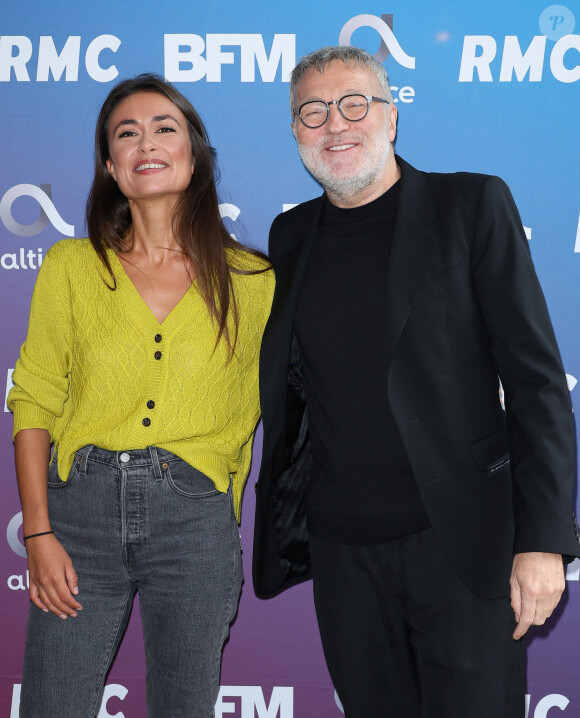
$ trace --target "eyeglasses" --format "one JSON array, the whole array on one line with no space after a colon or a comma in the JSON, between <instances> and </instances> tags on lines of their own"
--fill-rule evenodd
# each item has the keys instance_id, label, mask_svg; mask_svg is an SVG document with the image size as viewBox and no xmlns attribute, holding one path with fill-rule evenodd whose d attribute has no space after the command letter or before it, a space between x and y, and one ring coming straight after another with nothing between
<instances>
[{"instance_id":1,"label":"eyeglasses","mask_svg":"<svg viewBox=\"0 0 580 718\"><path fill-rule=\"evenodd\" d=\"M374 101L390 104L389 101L378 97L359 94L348 94L339 99L327 102L322 100L316 100L305 102L297 109L293 110L293 115L297 115L303 124L307 127L313 129L320 127L327 121L330 113L330 105L335 104L342 117L347 121L356 122L363 120L367 115L370 107L370 103Z\"/></svg>"}]
</instances>

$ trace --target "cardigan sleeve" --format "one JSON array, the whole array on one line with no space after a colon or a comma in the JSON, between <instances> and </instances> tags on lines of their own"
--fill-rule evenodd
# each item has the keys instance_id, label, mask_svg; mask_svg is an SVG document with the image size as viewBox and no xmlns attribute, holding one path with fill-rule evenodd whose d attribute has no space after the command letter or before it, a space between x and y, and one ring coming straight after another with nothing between
<instances>
[{"instance_id":1,"label":"cardigan sleeve","mask_svg":"<svg viewBox=\"0 0 580 718\"><path fill-rule=\"evenodd\" d=\"M13 373L13 387L9 393L7 405L14 415L13 437L21 430L28 428L42 428L47 430L52 438L55 420L63 414L64 405L68 397L72 336L72 321L70 299L70 282L66 269L66 256L56 245L47 253L39 270L32 298L27 336Z\"/></svg>"}]
</instances>

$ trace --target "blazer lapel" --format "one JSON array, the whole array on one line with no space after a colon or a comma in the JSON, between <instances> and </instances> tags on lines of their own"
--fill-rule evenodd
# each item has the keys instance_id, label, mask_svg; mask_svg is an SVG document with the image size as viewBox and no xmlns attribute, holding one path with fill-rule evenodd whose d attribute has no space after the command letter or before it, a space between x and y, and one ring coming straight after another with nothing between
<instances>
[{"instance_id":1,"label":"blazer lapel","mask_svg":"<svg viewBox=\"0 0 580 718\"><path fill-rule=\"evenodd\" d=\"M416 295L422 284L426 270L431 260L437 241L437 235L435 225L435 214L430 201L424 176L397 156L397 162L401 170L401 188L392 244L386 275L386 289L388 320L386 331L387 344L386 349L386 359L390 361L400 336L411 312Z\"/></svg>"},{"instance_id":2,"label":"blazer lapel","mask_svg":"<svg viewBox=\"0 0 580 718\"><path fill-rule=\"evenodd\" d=\"M294 311L302 278L317 234L320 215L324 202L324 196L309 203L297 217L294 223L285 228L285 240L288 246L286 251L273 261L276 277L276 296L271 313L277 316L287 316L293 323Z\"/></svg>"}]
</instances>

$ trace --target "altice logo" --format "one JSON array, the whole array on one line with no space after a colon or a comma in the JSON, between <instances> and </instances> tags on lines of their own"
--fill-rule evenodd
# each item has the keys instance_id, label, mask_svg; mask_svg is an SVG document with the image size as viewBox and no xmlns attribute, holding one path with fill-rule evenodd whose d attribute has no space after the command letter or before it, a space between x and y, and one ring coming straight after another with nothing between
<instances>
[{"instance_id":1,"label":"altice logo","mask_svg":"<svg viewBox=\"0 0 580 718\"><path fill-rule=\"evenodd\" d=\"M67 223L61 217L52 200L52 189L50 184L42 184L38 186L30 184L18 184L7 190L0 201L0 219L8 231L20 237L30 237L39 234L50 222L58 232L65 236L70 237L74 236L75 232L74 226ZM15 201L22 197L32 197L40 206L40 213L38 218L30 224L24 224L13 218L12 207Z\"/></svg>"},{"instance_id":2,"label":"altice logo","mask_svg":"<svg viewBox=\"0 0 580 718\"><path fill-rule=\"evenodd\" d=\"M415 69L415 58L409 55L403 50L396 37L393 31L393 14L384 14L380 17L368 14L361 14L352 18L346 22L341 31L339 37L339 46L350 46L352 36L357 29L365 27L369 27L375 29L379 34L381 38L381 43L377 52L373 55L376 60L381 63L391 54L394 60L402 66L411 69Z\"/></svg>"},{"instance_id":3,"label":"altice logo","mask_svg":"<svg viewBox=\"0 0 580 718\"><path fill-rule=\"evenodd\" d=\"M6 532L7 543L14 553L23 558L28 557L23 543L20 540L18 534L20 528L23 522L22 512L19 512L11 518L8 524Z\"/></svg>"}]
</instances>

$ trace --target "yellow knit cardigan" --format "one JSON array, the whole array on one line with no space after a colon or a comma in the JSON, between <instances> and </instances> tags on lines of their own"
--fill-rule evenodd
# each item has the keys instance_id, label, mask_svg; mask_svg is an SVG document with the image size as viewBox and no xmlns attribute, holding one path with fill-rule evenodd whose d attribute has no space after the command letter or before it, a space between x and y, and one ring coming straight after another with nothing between
<instances>
[{"instance_id":1,"label":"yellow knit cardigan","mask_svg":"<svg viewBox=\"0 0 580 718\"><path fill-rule=\"evenodd\" d=\"M27 336L13 374L14 385L7 402L14 415L14 434L25 428L46 428L58 453L58 474L66 481L76 451L89 443L111 451L139 449L152 445L169 450L211 478L219 491L226 492L232 476L236 512L239 516L243 486L249 472L254 431L259 417L258 366L261 338L270 310L274 288L273 270L251 275L232 274L239 315L239 329L234 358L227 363L227 344L221 340L214 352L216 328L194 283L164 321L160 324L134 287L113 251L108 253L118 287L113 291L105 285L106 273L88 239L69 239L58 242L46 255L40 269L33 294ZM261 260L240 251L234 253L238 266L255 269L265 266Z\"/></svg>"}]
</instances>

